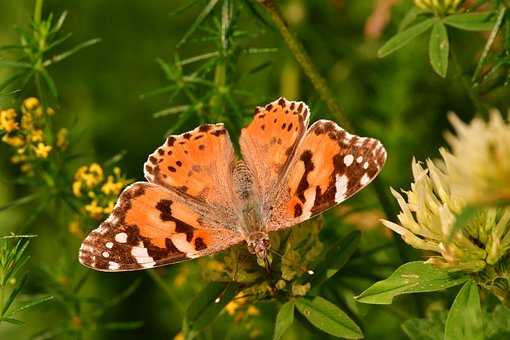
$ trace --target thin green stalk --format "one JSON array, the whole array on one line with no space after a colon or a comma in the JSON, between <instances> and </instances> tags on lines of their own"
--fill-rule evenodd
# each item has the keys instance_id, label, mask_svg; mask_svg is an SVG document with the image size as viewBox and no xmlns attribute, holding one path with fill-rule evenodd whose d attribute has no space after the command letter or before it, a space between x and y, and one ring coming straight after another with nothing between
<instances>
[{"instance_id":1,"label":"thin green stalk","mask_svg":"<svg viewBox=\"0 0 510 340\"><path fill-rule=\"evenodd\" d=\"M301 44L289 29L287 24L276 4L271 0L257 0L268 12L272 16L273 21L292 54L303 69L304 72L310 80L322 99L327 105L331 113L342 126L348 130L352 130L352 126L332 94L324 79L320 74Z\"/></svg>"},{"instance_id":2,"label":"thin green stalk","mask_svg":"<svg viewBox=\"0 0 510 340\"><path fill-rule=\"evenodd\" d=\"M506 12L506 7L503 5L499 8L497 19L495 24L483 49L482 55L481 55L475 71L472 78L472 82L475 83L478 78L482 68L485 64L488 54L502 26L503 20L505 16Z\"/></svg>"},{"instance_id":3,"label":"thin green stalk","mask_svg":"<svg viewBox=\"0 0 510 340\"><path fill-rule=\"evenodd\" d=\"M44 0L36 0L34 10L34 21L36 24L40 23L42 15L42 11Z\"/></svg>"}]
</instances>

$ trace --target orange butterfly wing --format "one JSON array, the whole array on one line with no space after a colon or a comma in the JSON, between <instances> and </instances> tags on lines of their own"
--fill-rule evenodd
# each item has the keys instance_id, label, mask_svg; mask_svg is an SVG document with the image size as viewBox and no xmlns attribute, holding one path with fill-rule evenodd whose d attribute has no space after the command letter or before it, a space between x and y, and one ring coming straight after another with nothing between
<instances>
[{"instance_id":1,"label":"orange butterfly wing","mask_svg":"<svg viewBox=\"0 0 510 340\"><path fill-rule=\"evenodd\" d=\"M382 144L376 139L356 136L350 134L341 128L334 122L326 120L319 120L312 125L297 148L279 191L278 197L267 227L271 231L291 226L304 221L346 200L365 187L379 174L386 160L386 152Z\"/></svg>"},{"instance_id":2,"label":"orange butterfly wing","mask_svg":"<svg viewBox=\"0 0 510 340\"><path fill-rule=\"evenodd\" d=\"M237 214L232 206L231 174L235 156L228 134L221 123L202 126L187 133L169 137L164 144L151 155L145 165L145 175L150 183L140 182L126 188L119 198L116 207L107 220L89 234L82 244L79 256L80 262L89 267L100 270L115 271L135 270L168 264L215 253L242 241L242 237L235 228L239 223Z\"/></svg>"},{"instance_id":3,"label":"orange butterfly wing","mask_svg":"<svg viewBox=\"0 0 510 340\"><path fill-rule=\"evenodd\" d=\"M309 118L309 110L307 105L301 102L288 101L282 97L263 107L258 107L251 123L241 131L240 143L241 151L244 160L253 173L260 189L260 196L264 210L269 209L275 198L275 189L283 176L286 170L299 142L305 133Z\"/></svg>"}]
</instances>

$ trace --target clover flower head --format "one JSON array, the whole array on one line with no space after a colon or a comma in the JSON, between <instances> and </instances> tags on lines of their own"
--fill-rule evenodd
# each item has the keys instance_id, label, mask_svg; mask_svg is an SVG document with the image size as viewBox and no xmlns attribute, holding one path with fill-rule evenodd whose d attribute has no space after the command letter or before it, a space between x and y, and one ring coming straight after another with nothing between
<instances>
[{"instance_id":1,"label":"clover flower head","mask_svg":"<svg viewBox=\"0 0 510 340\"><path fill-rule=\"evenodd\" d=\"M506 177L506 160L499 159L506 151L510 134L510 127L504 123L500 116L492 114L488 124L483 123L480 119L476 119L469 125L460 122L457 117L450 115L450 119L457 132L457 136L449 135L448 138L452 151L441 150L442 160L432 161L427 159L425 167L413 159L412 166L414 181L411 185L411 189L402 194L392 190L401 210L398 216L399 224L383 220L384 225L401 235L402 239L415 248L438 253L427 260L433 265L453 271L479 272L488 266L492 266L505 257L510 249L510 209L508 205L498 206L490 205L473 211L472 216L460 228L456 224L458 217L474 204L492 202L495 194L490 192L493 183L503 183ZM495 169L488 169L487 164L494 163ZM504 196L499 192L495 196L499 198Z\"/></svg>"},{"instance_id":2,"label":"clover flower head","mask_svg":"<svg viewBox=\"0 0 510 340\"><path fill-rule=\"evenodd\" d=\"M417 7L424 10L434 12L443 15L453 13L457 10L462 2L461 0L415 0L414 2Z\"/></svg>"},{"instance_id":3,"label":"clover flower head","mask_svg":"<svg viewBox=\"0 0 510 340\"><path fill-rule=\"evenodd\" d=\"M449 114L449 119L455 130L456 134L447 133L446 138L451 148L451 152L444 149L440 150L451 178L455 194L461 196L470 203L489 203L504 200L510 200L510 123L502 118L501 114L496 110L491 110L488 123L477 117L469 124L464 124L454 113Z\"/></svg>"}]
</instances>

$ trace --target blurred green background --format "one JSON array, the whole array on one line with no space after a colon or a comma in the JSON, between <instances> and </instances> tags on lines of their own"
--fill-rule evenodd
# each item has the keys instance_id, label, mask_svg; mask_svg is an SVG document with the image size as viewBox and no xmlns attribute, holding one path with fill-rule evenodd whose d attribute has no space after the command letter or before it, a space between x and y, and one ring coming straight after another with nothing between
<instances>
[{"instance_id":1,"label":"blurred green background","mask_svg":"<svg viewBox=\"0 0 510 340\"><path fill-rule=\"evenodd\" d=\"M102 41L49 69L60 91L57 123L70 129L72 145L80 155L69 165L72 169L93 161L103 162L125 150L125 155L119 164L131 179L143 179L142 164L177 120L175 115L154 119L152 114L169 106L166 95L141 99L140 95L168 84L155 58L172 61L176 52L182 59L213 50L215 45L199 39L204 33L199 30L179 49L176 44L194 21L206 1L202 1L177 15L169 14L187 2L152 0L67 1L47 0L43 14L69 12L63 31L73 33L66 47L95 37ZM443 134L448 128L446 113L454 110L465 122L474 116L476 109L453 65L445 80L433 73L427 58L428 40L423 36L401 50L383 59L377 57L377 49L396 32L398 23L406 11L413 6L411 1L401 0L392 8L390 21L378 29L380 37L368 37L364 30L377 2L333 0L313 1L278 1L290 25L325 78L339 104L352 122L356 133L380 138L388 150L388 162L381 176L388 187L400 188L409 186L410 163L413 156L421 160L438 155L437 148L444 144ZM170 339L181 330L179 313L202 285L199 264L183 263L162 270L180 305L176 307L145 272L124 274L90 273L80 296L84 299L113 299L139 278L142 284L127 299L106 312L97 320L97 324L115 321L143 321L143 326L134 330L86 331L83 338L126 338ZM239 56L234 69L235 87L252 95L237 98L247 122L255 106L265 104L282 95L307 102L312 109L312 120L332 117L284 44L278 31L259 20L248 10L241 6L238 21L239 30L246 33L239 44L247 48L275 48L275 52ZM80 239L68 233L66 225L70 212L58 210L58 215L44 214L29 230L39 235L31 244L30 291L37 292L55 289L42 271L53 271L63 282L72 281L87 271L78 264L77 255ZM406 298L401 301L403 312L391 307L358 305L353 307L362 317L361 323L367 339L385 338L406 338L400 327L401 322L412 316L423 316L427 300ZM78 328L84 321L76 320L60 301L51 301L24 315L25 326L1 326L1 339L26 338L62 322ZM13 27L29 25L33 10L33 0L0 0L0 45L14 43L17 38ZM472 72L484 42L483 35L456 31L451 37L451 44L466 72ZM0 205L20 196L27 190L11 181L21 174L10 162L6 146L1 145ZM0 212L0 233L6 234L27 218L31 208L19 207ZM274 305L264 304L259 307L262 313L252 321L260 332L259 338L271 338L276 309ZM244 336L231 317L222 317L205 338L219 338L227 332L232 339ZM387 241L389 235L375 221L363 235L362 247L370 247ZM510 103L509 91L507 86L482 98L487 105L506 111ZM375 277L355 278L342 273L338 280L358 293L374 281ZM327 220L341 230L323 237L337 237L356 227L356 222L339 222L334 211L327 214ZM325 334L314 334L301 326L295 326L288 335L288 339L308 337L325 338ZM353 205L375 201L369 188L353 200ZM361 215L359 219L368 223L381 215L377 207L370 215ZM188 274L185 284L181 286L171 283L185 270ZM200 122L192 118L178 133L192 128ZM12 106L16 102L2 97L2 107ZM171 106L187 104L185 98L179 98ZM389 251L382 258L396 259L395 252ZM0 68L0 80L10 72ZM94 303L83 314L94 312ZM382 274L391 272L391 267L381 269ZM29 87L25 95L35 95ZM203 120L212 122L213 118L205 116Z\"/></svg>"}]
</instances>

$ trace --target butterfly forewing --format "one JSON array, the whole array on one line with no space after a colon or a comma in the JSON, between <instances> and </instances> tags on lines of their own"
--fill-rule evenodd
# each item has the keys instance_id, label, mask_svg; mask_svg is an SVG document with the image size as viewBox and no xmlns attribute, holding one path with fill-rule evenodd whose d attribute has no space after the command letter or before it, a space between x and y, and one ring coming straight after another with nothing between
<instances>
[{"instance_id":1,"label":"butterfly forewing","mask_svg":"<svg viewBox=\"0 0 510 340\"><path fill-rule=\"evenodd\" d=\"M205 124L189 132L178 135L169 136L163 145L150 155L144 167L145 178L150 182L161 185L195 199L200 200L210 205L226 208L231 207L232 197L231 193L232 181L231 171L235 161L235 154L227 131L222 124Z\"/></svg>"},{"instance_id":2,"label":"butterfly forewing","mask_svg":"<svg viewBox=\"0 0 510 340\"><path fill-rule=\"evenodd\" d=\"M243 158L254 174L260 188L261 204L267 209L273 202L275 198L272 194L275 192L275 188L285 172L299 142L302 138L307 128L309 117L309 110L307 105L301 102L288 101L282 97L265 106L256 108L252 123L241 130L240 145Z\"/></svg>"}]
</instances>

